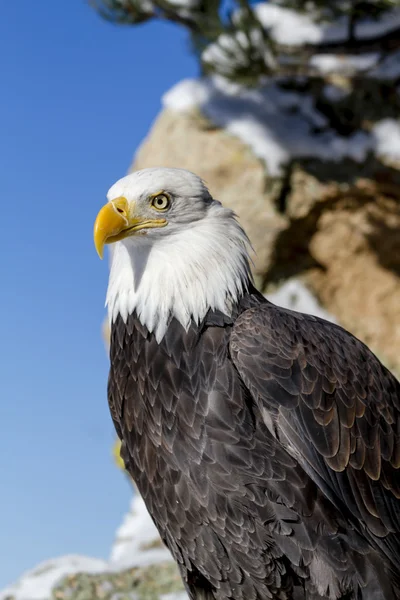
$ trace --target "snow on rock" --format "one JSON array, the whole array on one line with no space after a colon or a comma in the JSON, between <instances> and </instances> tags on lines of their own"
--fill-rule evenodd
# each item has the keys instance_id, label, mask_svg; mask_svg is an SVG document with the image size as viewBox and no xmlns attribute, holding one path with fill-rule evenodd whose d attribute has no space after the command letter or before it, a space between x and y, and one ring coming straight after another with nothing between
<instances>
[{"instance_id":1,"label":"snow on rock","mask_svg":"<svg viewBox=\"0 0 400 600\"><path fill-rule=\"evenodd\" d=\"M0 592L0 600L5 600L10 597L15 598L15 600L48 600L51 596L51 590L63 577L83 571L89 573L99 573L104 571L107 566L106 562L102 560L76 555L67 555L41 563L35 568L22 575L19 581Z\"/></svg>"},{"instance_id":2,"label":"snow on rock","mask_svg":"<svg viewBox=\"0 0 400 600\"><path fill-rule=\"evenodd\" d=\"M344 17L332 23L315 22L311 10L306 13L300 13L269 3L259 3L254 9L261 23L269 32L272 38L280 44L291 46L306 44L318 44L322 42L340 42L346 40L348 36L348 20ZM382 35L400 26L400 8L395 8L385 13L378 19L362 19L356 25L355 36L360 39Z\"/></svg>"},{"instance_id":3,"label":"snow on rock","mask_svg":"<svg viewBox=\"0 0 400 600\"><path fill-rule=\"evenodd\" d=\"M207 103L211 94L207 81L199 79L185 79L180 82L171 88L168 92L163 95L162 100L164 106L180 112L184 112L189 110L196 106L201 106Z\"/></svg>"},{"instance_id":4,"label":"snow on rock","mask_svg":"<svg viewBox=\"0 0 400 600\"><path fill-rule=\"evenodd\" d=\"M111 552L110 563L110 568L126 568L134 566L142 566L156 563L167 560L171 560L171 555L168 550L161 544L155 548L151 546L159 540L159 534L150 516L140 495L136 494L132 500L130 512L125 516L122 524L117 531L116 538Z\"/></svg>"},{"instance_id":5,"label":"snow on rock","mask_svg":"<svg viewBox=\"0 0 400 600\"><path fill-rule=\"evenodd\" d=\"M388 118L380 121L374 125L372 132L375 140L376 151L378 155L394 160L400 160L400 120L397 120Z\"/></svg>"},{"instance_id":6,"label":"snow on rock","mask_svg":"<svg viewBox=\"0 0 400 600\"><path fill-rule=\"evenodd\" d=\"M365 133L360 131L350 137L340 137L328 125L324 116L314 108L312 96L281 90L275 82L271 81L256 89L246 89L218 77L193 80L183 80L163 96L163 106L179 111L185 111L196 107L215 124L236 136L252 148L255 155L265 161L271 176L279 176L283 165L293 157L305 158L317 156L324 160L339 161L346 157L362 163L372 146L372 139Z\"/></svg>"},{"instance_id":7,"label":"snow on rock","mask_svg":"<svg viewBox=\"0 0 400 600\"><path fill-rule=\"evenodd\" d=\"M332 322L336 322L335 318L329 313L323 309L309 289L298 279L290 279L283 284L277 291L266 295L267 299L273 303L284 308L313 315Z\"/></svg>"}]
</instances>

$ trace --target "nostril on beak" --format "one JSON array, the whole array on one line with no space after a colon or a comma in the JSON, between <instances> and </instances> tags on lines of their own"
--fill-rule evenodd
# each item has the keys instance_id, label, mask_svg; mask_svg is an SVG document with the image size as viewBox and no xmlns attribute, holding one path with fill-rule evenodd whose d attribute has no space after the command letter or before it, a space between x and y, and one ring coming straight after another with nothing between
<instances>
[{"instance_id":1,"label":"nostril on beak","mask_svg":"<svg viewBox=\"0 0 400 600\"><path fill-rule=\"evenodd\" d=\"M111 204L116 214L120 215L119 219L120 217L126 221L127 221L129 212L129 207L128 202L125 197L120 197L116 198L111 201Z\"/></svg>"}]
</instances>

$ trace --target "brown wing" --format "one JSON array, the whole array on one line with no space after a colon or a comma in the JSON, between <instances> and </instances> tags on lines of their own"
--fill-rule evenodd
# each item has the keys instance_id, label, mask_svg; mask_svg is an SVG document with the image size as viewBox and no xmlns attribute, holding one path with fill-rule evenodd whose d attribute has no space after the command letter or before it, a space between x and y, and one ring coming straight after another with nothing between
<instances>
[{"instance_id":1,"label":"brown wing","mask_svg":"<svg viewBox=\"0 0 400 600\"><path fill-rule=\"evenodd\" d=\"M355 521L367 535L396 564L399 548L396 532L400 532L400 384L365 345L341 328L322 319L285 310L267 303L246 311L239 317L233 329L230 346L232 358L242 378L276 436L291 451L332 502L349 510Z\"/></svg>"}]
</instances>

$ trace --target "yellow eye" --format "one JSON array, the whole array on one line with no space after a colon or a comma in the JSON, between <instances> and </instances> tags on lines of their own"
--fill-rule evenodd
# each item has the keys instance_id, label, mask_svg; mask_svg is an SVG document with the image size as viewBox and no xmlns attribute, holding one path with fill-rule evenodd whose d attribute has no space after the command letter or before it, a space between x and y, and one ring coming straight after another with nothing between
<instances>
[{"instance_id":1,"label":"yellow eye","mask_svg":"<svg viewBox=\"0 0 400 600\"><path fill-rule=\"evenodd\" d=\"M158 210L166 210L170 205L170 201L169 197L165 194L159 194L153 198L151 202L152 206Z\"/></svg>"}]
</instances>

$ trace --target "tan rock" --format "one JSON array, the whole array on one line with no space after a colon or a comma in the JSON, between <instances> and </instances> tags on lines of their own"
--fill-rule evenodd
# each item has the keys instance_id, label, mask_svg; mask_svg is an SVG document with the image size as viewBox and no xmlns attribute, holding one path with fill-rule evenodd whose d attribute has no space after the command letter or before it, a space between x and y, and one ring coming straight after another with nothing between
<instances>
[{"instance_id":1,"label":"tan rock","mask_svg":"<svg viewBox=\"0 0 400 600\"><path fill-rule=\"evenodd\" d=\"M376 190L372 196L365 195L354 198L351 194L340 199L328 210L322 214L318 222L316 231L310 240L310 253L324 268L311 274L310 280L315 290L326 307L341 319L342 324L361 338L393 366L400 366L400 329L400 203L382 195Z\"/></svg>"}]
</instances>

